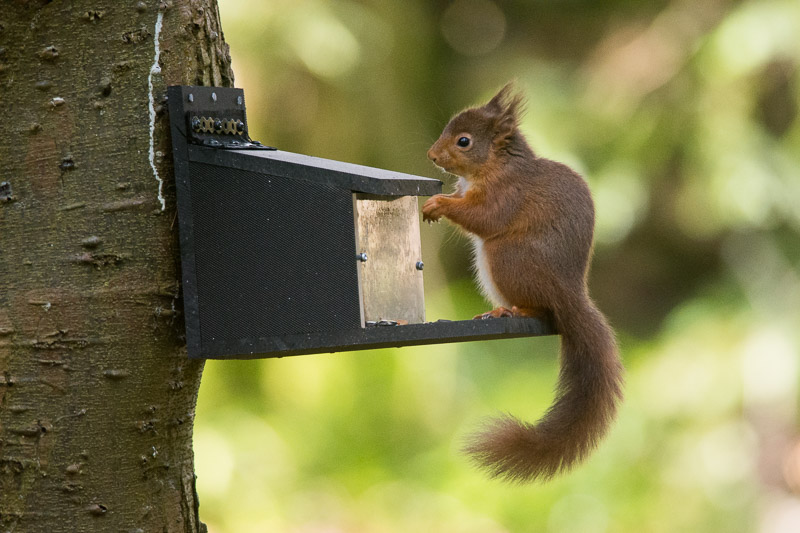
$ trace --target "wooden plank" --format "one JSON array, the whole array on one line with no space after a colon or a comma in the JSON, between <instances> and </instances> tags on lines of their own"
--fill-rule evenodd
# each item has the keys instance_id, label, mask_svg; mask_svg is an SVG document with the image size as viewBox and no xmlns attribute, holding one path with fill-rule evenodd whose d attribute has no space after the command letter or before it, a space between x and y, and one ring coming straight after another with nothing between
<instances>
[{"instance_id":1,"label":"wooden plank","mask_svg":"<svg viewBox=\"0 0 800 533\"><path fill-rule=\"evenodd\" d=\"M392 197L356 195L356 253L365 253L367 260L359 264L363 314L366 322L383 320L402 321L412 324L425 322L425 317L422 270L416 266L422 262L418 207L416 196Z\"/></svg>"}]
</instances>

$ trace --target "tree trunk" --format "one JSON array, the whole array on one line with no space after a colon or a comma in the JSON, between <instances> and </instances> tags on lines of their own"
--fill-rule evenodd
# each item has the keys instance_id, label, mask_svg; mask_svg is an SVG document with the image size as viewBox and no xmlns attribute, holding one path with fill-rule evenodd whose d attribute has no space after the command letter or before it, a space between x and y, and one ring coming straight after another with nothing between
<instances>
[{"instance_id":1,"label":"tree trunk","mask_svg":"<svg viewBox=\"0 0 800 533\"><path fill-rule=\"evenodd\" d=\"M165 98L167 84L231 85L230 57L220 29L216 0L182 0L123 2L108 0L5 0L0 15L0 107L3 123L0 145L0 531L86 532L91 531L204 531L198 517L191 441L195 402L203 364L186 358L180 309L176 211Z\"/></svg>"}]
</instances>

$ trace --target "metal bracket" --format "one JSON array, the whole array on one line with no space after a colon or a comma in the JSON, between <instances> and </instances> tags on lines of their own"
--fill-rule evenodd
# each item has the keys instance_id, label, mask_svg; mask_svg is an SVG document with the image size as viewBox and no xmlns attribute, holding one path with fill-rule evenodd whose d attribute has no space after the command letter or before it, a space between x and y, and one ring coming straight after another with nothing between
<instances>
[{"instance_id":1,"label":"metal bracket","mask_svg":"<svg viewBox=\"0 0 800 533\"><path fill-rule=\"evenodd\" d=\"M241 150L277 150L250 138L247 125L246 112L243 93L233 96L231 92L209 87L189 87L185 93L184 109L185 113L187 138L189 143L208 147Z\"/></svg>"}]
</instances>

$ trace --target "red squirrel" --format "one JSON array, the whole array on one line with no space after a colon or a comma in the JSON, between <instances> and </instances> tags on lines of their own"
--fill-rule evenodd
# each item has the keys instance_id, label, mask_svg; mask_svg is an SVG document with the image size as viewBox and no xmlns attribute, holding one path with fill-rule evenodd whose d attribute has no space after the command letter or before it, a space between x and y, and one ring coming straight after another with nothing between
<instances>
[{"instance_id":1,"label":"red squirrel","mask_svg":"<svg viewBox=\"0 0 800 533\"><path fill-rule=\"evenodd\" d=\"M566 165L535 155L518 127L524 101L509 82L484 106L467 109L452 118L427 155L436 166L459 177L454 194L435 194L422 206L423 220L432 221L445 217L466 231L473 240L475 269L483 293L497 308L474 318L483 319L514 316L537 317L550 321L561 335L560 373L554 403L535 425L507 415L491 420L484 428L471 436L463 450L492 476L518 482L549 479L583 461L608 431L622 398L623 370L614 334L606 319L589 297L587 285L588 268L593 249L594 207L588 186L582 177Z\"/></svg>"}]
</instances>

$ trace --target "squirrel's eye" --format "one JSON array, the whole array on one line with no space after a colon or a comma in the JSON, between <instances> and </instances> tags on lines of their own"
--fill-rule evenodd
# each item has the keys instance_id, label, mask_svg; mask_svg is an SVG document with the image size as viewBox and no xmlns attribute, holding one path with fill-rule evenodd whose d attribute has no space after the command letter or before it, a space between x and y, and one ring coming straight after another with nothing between
<instances>
[{"instance_id":1,"label":"squirrel's eye","mask_svg":"<svg viewBox=\"0 0 800 533\"><path fill-rule=\"evenodd\" d=\"M465 147L469 146L471 141L468 137L463 137L462 135L457 141L457 145L461 147Z\"/></svg>"}]
</instances>

